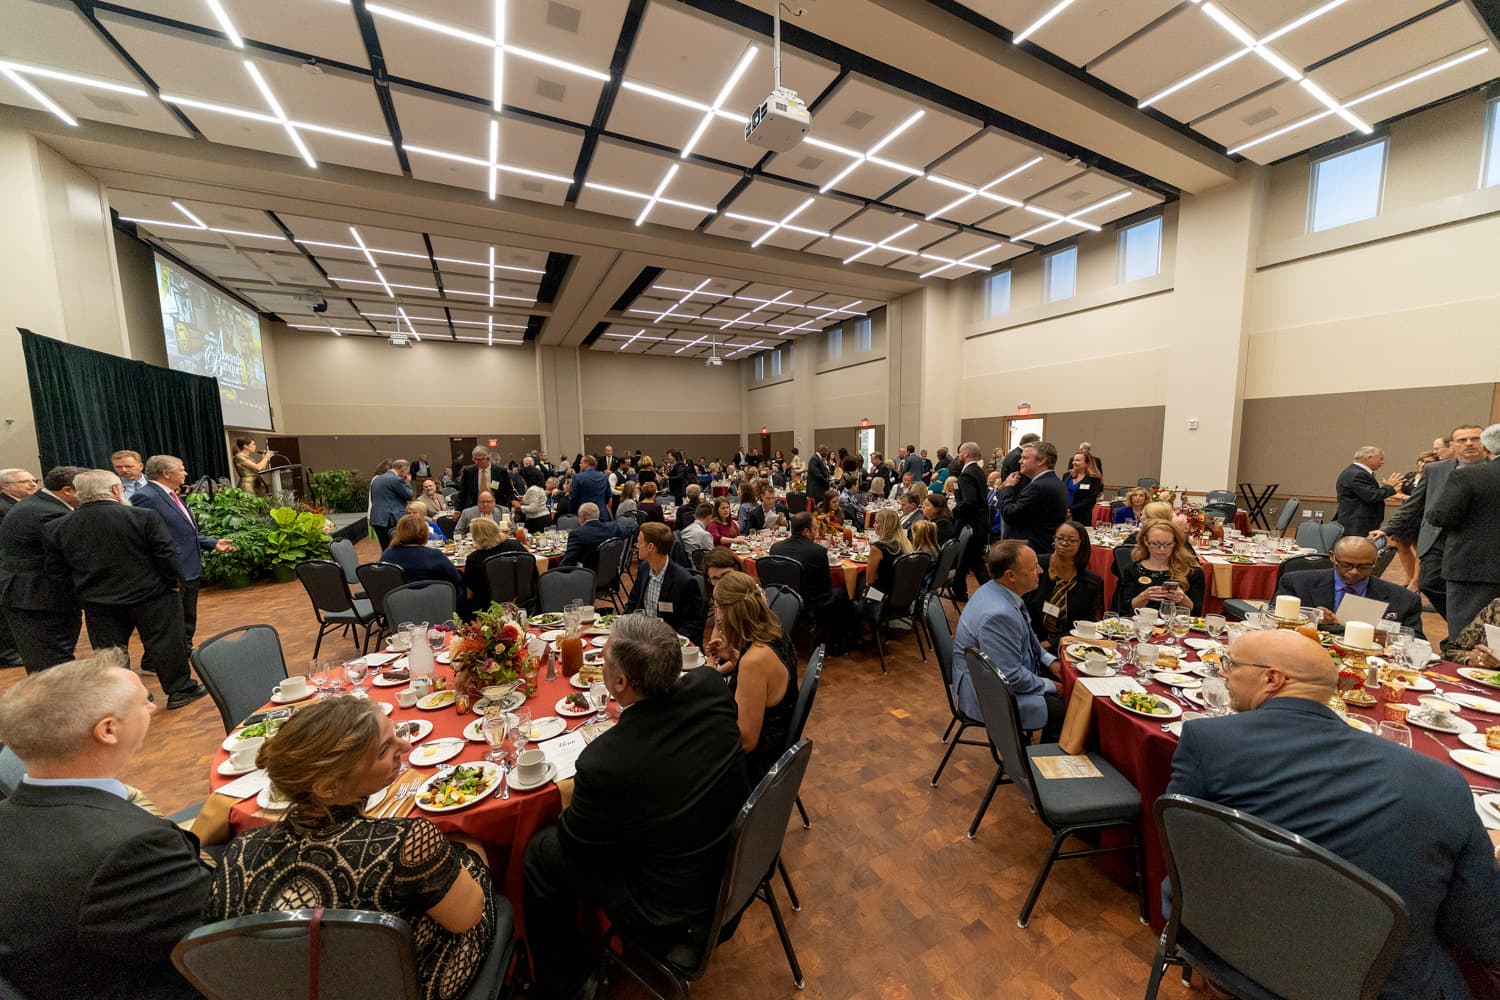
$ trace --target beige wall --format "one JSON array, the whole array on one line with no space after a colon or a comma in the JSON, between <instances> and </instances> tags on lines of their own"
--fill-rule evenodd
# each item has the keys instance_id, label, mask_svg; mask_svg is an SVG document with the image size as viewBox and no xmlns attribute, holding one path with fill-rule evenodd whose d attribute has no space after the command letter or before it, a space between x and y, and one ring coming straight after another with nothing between
<instances>
[{"instance_id":1,"label":"beige wall","mask_svg":"<svg viewBox=\"0 0 1500 1000\"><path fill-rule=\"evenodd\" d=\"M125 327L132 357L165 367L168 363L160 300L154 273L153 252L149 245L117 231L114 235L117 269L119 274Z\"/></svg>"},{"instance_id":2,"label":"beige wall","mask_svg":"<svg viewBox=\"0 0 1500 1000\"><path fill-rule=\"evenodd\" d=\"M586 438L600 435L613 436L621 441L647 435L727 435L737 439L742 425L740 409L741 375L733 362L716 368L707 366L700 360L648 357L585 349L579 354L583 407L583 428Z\"/></svg>"},{"instance_id":3,"label":"beige wall","mask_svg":"<svg viewBox=\"0 0 1500 1000\"><path fill-rule=\"evenodd\" d=\"M1132 485L1141 477L1160 478L1161 446L1165 406L1149 406L1120 409L1069 411L1050 413L1033 412L1032 416L1044 418L1044 438L1058 448L1058 473L1067 468L1077 444L1087 441L1104 464L1104 481L1107 486ZM1005 444L1005 416L964 419L961 438L976 441L986 457L994 448Z\"/></svg>"}]
</instances>

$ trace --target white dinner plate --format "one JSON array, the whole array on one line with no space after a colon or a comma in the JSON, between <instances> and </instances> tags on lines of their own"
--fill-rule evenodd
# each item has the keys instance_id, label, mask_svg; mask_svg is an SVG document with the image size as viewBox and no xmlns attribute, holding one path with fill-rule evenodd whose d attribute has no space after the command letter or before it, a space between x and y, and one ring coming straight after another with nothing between
<instances>
[{"instance_id":1,"label":"white dinner plate","mask_svg":"<svg viewBox=\"0 0 1500 1000\"><path fill-rule=\"evenodd\" d=\"M1460 734L1459 739L1465 746L1485 752L1500 752L1500 751L1491 751L1487 744L1485 732L1476 730L1476 732Z\"/></svg>"},{"instance_id":2,"label":"white dinner plate","mask_svg":"<svg viewBox=\"0 0 1500 1000\"><path fill-rule=\"evenodd\" d=\"M1181 716L1183 711L1180 705L1170 699L1160 696L1152 696L1156 702L1165 711L1144 711L1130 706L1123 701L1121 691L1111 695L1111 700L1120 708L1129 712L1146 717L1161 720L1175 719Z\"/></svg>"},{"instance_id":3,"label":"white dinner plate","mask_svg":"<svg viewBox=\"0 0 1500 1000\"><path fill-rule=\"evenodd\" d=\"M433 723L425 719L406 720L398 725L405 725L410 728L406 738L409 744L414 744L426 738L433 730Z\"/></svg>"},{"instance_id":4,"label":"white dinner plate","mask_svg":"<svg viewBox=\"0 0 1500 1000\"><path fill-rule=\"evenodd\" d=\"M561 638L565 633L563 629L554 629L541 632L538 636L542 641L550 643L555 642Z\"/></svg>"},{"instance_id":5,"label":"white dinner plate","mask_svg":"<svg viewBox=\"0 0 1500 1000\"><path fill-rule=\"evenodd\" d=\"M464 738L472 742L481 743L488 743L482 730L484 720L482 717L472 721L463 729L462 734Z\"/></svg>"},{"instance_id":6,"label":"white dinner plate","mask_svg":"<svg viewBox=\"0 0 1500 1000\"><path fill-rule=\"evenodd\" d=\"M412 749L407 758L411 765L419 767L434 766L456 757L466 749L464 741L449 741L427 743Z\"/></svg>"},{"instance_id":7,"label":"white dinner plate","mask_svg":"<svg viewBox=\"0 0 1500 1000\"><path fill-rule=\"evenodd\" d=\"M1490 714L1500 714L1500 701L1493 699L1464 692L1448 691L1444 693L1443 698L1462 707L1476 710Z\"/></svg>"},{"instance_id":8,"label":"white dinner plate","mask_svg":"<svg viewBox=\"0 0 1500 1000\"><path fill-rule=\"evenodd\" d=\"M485 773L484 783L477 789L474 797L465 802L446 806L436 806L423 801L432 786L442 781L448 772L441 772L427 779L418 789L415 799L418 808L431 813L445 813L457 811L482 802L496 790L502 773L498 765L488 761L480 761L469 764L460 765L465 768L481 768Z\"/></svg>"},{"instance_id":9,"label":"white dinner plate","mask_svg":"<svg viewBox=\"0 0 1500 1000\"><path fill-rule=\"evenodd\" d=\"M590 715L595 714L595 710L592 706L583 710L578 710L571 707L566 697L557 701L554 707L556 712L560 715L570 718L581 718Z\"/></svg>"},{"instance_id":10,"label":"white dinner plate","mask_svg":"<svg viewBox=\"0 0 1500 1000\"><path fill-rule=\"evenodd\" d=\"M1368 733L1374 733L1374 728L1362 718L1351 714L1346 714L1343 719L1350 727L1358 729Z\"/></svg>"},{"instance_id":11,"label":"white dinner plate","mask_svg":"<svg viewBox=\"0 0 1500 1000\"><path fill-rule=\"evenodd\" d=\"M564 719L554 716L546 716L533 719L528 737L533 742L542 742L560 735L567 731L567 724Z\"/></svg>"},{"instance_id":12,"label":"white dinner plate","mask_svg":"<svg viewBox=\"0 0 1500 1000\"><path fill-rule=\"evenodd\" d=\"M1220 641L1212 639L1205 639L1189 637L1184 640L1185 644L1189 647L1200 652L1215 648L1223 648L1225 644Z\"/></svg>"},{"instance_id":13,"label":"white dinner plate","mask_svg":"<svg viewBox=\"0 0 1500 1000\"><path fill-rule=\"evenodd\" d=\"M377 687L393 687L408 684L410 680L409 668L404 663L387 669L373 676L371 683ZM402 671L396 674L398 670Z\"/></svg>"},{"instance_id":14,"label":"white dinner plate","mask_svg":"<svg viewBox=\"0 0 1500 1000\"><path fill-rule=\"evenodd\" d=\"M1085 641L1066 644L1063 650L1064 654L1071 662L1079 663L1091 656L1103 656L1112 666L1120 663L1120 656L1117 650Z\"/></svg>"},{"instance_id":15,"label":"white dinner plate","mask_svg":"<svg viewBox=\"0 0 1500 1000\"><path fill-rule=\"evenodd\" d=\"M456 700L456 692L449 690L434 691L419 699L416 705L418 709L430 711L452 706Z\"/></svg>"},{"instance_id":16,"label":"white dinner plate","mask_svg":"<svg viewBox=\"0 0 1500 1000\"><path fill-rule=\"evenodd\" d=\"M1168 687L1193 688L1201 686L1202 680L1199 676L1181 672L1158 671L1153 673L1153 679L1158 683Z\"/></svg>"},{"instance_id":17,"label":"white dinner plate","mask_svg":"<svg viewBox=\"0 0 1500 1000\"><path fill-rule=\"evenodd\" d=\"M1476 802L1485 815L1496 822L1500 822L1500 794L1475 795Z\"/></svg>"},{"instance_id":18,"label":"white dinner plate","mask_svg":"<svg viewBox=\"0 0 1500 1000\"><path fill-rule=\"evenodd\" d=\"M1491 680L1490 678L1500 677L1500 672L1489 669L1470 667L1459 667L1457 672L1460 676L1479 684L1494 688L1500 689L1500 683Z\"/></svg>"},{"instance_id":19,"label":"white dinner plate","mask_svg":"<svg viewBox=\"0 0 1500 1000\"><path fill-rule=\"evenodd\" d=\"M581 672L569 678L570 685L580 690L588 690L591 682L582 679L583 676Z\"/></svg>"},{"instance_id":20,"label":"white dinner plate","mask_svg":"<svg viewBox=\"0 0 1500 1000\"><path fill-rule=\"evenodd\" d=\"M447 650L437 653L434 658L436 663L446 665L451 663L451 653Z\"/></svg>"},{"instance_id":21,"label":"white dinner plate","mask_svg":"<svg viewBox=\"0 0 1500 1000\"><path fill-rule=\"evenodd\" d=\"M610 640L608 635L593 636L589 641L589 644L600 649Z\"/></svg>"},{"instance_id":22,"label":"white dinner plate","mask_svg":"<svg viewBox=\"0 0 1500 1000\"><path fill-rule=\"evenodd\" d=\"M1477 728L1474 724L1456 715L1452 717L1451 726L1440 726L1430 722L1425 714L1421 715L1415 710L1408 714L1407 722L1418 727L1450 735L1459 735L1476 732Z\"/></svg>"},{"instance_id":23,"label":"white dinner plate","mask_svg":"<svg viewBox=\"0 0 1500 1000\"><path fill-rule=\"evenodd\" d=\"M525 781L513 772L508 778L510 790L523 792L533 790L555 779L557 773L554 765L548 761L544 769L535 781Z\"/></svg>"},{"instance_id":24,"label":"white dinner plate","mask_svg":"<svg viewBox=\"0 0 1500 1000\"><path fill-rule=\"evenodd\" d=\"M386 797L389 793L392 786L389 785L373 793L368 797L364 806L364 812L368 814L378 806Z\"/></svg>"},{"instance_id":25,"label":"white dinner plate","mask_svg":"<svg viewBox=\"0 0 1500 1000\"><path fill-rule=\"evenodd\" d=\"M509 711L523 704L527 697L523 690L512 690L500 698L498 702L493 702L486 698L477 699L471 708L475 714L483 715L486 709L494 705L498 705L502 711Z\"/></svg>"},{"instance_id":26,"label":"white dinner plate","mask_svg":"<svg viewBox=\"0 0 1500 1000\"><path fill-rule=\"evenodd\" d=\"M564 622L564 616L559 613L543 613L529 617L529 625L542 629L560 629Z\"/></svg>"},{"instance_id":27,"label":"white dinner plate","mask_svg":"<svg viewBox=\"0 0 1500 1000\"><path fill-rule=\"evenodd\" d=\"M1500 754L1485 752L1465 747L1448 751L1450 758L1461 765L1482 774L1496 778L1500 778Z\"/></svg>"}]
</instances>

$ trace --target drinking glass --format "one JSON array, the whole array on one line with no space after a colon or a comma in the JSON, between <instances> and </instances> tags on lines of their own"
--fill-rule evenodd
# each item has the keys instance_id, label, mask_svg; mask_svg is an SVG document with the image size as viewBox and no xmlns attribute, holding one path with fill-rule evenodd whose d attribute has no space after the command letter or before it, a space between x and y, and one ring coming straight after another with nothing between
<instances>
[{"instance_id":1,"label":"drinking glass","mask_svg":"<svg viewBox=\"0 0 1500 1000\"><path fill-rule=\"evenodd\" d=\"M1205 616L1205 624L1206 630L1211 637L1217 641L1224 633L1227 627L1227 620L1225 616L1221 614L1213 614Z\"/></svg>"},{"instance_id":2,"label":"drinking glass","mask_svg":"<svg viewBox=\"0 0 1500 1000\"><path fill-rule=\"evenodd\" d=\"M1430 641L1424 638L1412 637L1403 641L1403 647L1408 661L1412 669L1419 670L1425 667L1432 653L1432 646Z\"/></svg>"},{"instance_id":3,"label":"drinking glass","mask_svg":"<svg viewBox=\"0 0 1500 1000\"><path fill-rule=\"evenodd\" d=\"M1143 675L1150 672L1155 666L1157 654L1157 645L1142 640L1137 647L1136 656L1139 668L1138 672Z\"/></svg>"},{"instance_id":4,"label":"drinking glass","mask_svg":"<svg viewBox=\"0 0 1500 1000\"><path fill-rule=\"evenodd\" d=\"M1130 675L1135 662L1135 648L1133 643L1127 639L1117 642L1116 649L1120 656L1121 668L1121 674Z\"/></svg>"},{"instance_id":5,"label":"drinking glass","mask_svg":"<svg viewBox=\"0 0 1500 1000\"><path fill-rule=\"evenodd\" d=\"M511 718L509 738L513 753L517 757L526 750L529 741L532 722L531 710L524 708L518 708L509 713Z\"/></svg>"},{"instance_id":6,"label":"drinking glass","mask_svg":"<svg viewBox=\"0 0 1500 1000\"><path fill-rule=\"evenodd\" d=\"M1209 714L1216 717L1227 714L1230 706L1230 698L1225 677L1209 677L1204 679L1201 688L1201 694L1205 707L1209 710Z\"/></svg>"},{"instance_id":7,"label":"drinking glass","mask_svg":"<svg viewBox=\"0 0 1500 1000\"><path fill-rule=\"evenodd\" d=\"M337 682L335 678L324 674L330 668L327 661L320 659L313 659L308 662L308 679L319 692L320 698L330 690L336 689Z\"/></svg>"},{"instance_id":8,"label":"drinking glass","mask_svg":"<svg viewBox=\"0 0 1500 1000\"><path fill-rule=\"evenodd\" d=\"M1183 641L1191 630L1191 617L1186 614L1176 614L1170 620L1170 633L1176 641L1176 645L1183 646Z\"/></svg>"},{"instance_id":9,"label":"drinking glass","mask_svg":"<svg viewBox=\"0 0 1500 1000\"><path fill-rule=\"evenodd\" d=\"M1381 721L1379 725L1379 736L1408 748L1412 747L1412 738L1410 728L1404 724L1392 721Z\"/></svg>"},{"instance_id":10,"label":"drinking glass","mask_svg":"<svg viewBox=\"0 0 1500 1000\"><path fill-rule=\"evenodd\" d=\"M425 634L434 658L445 649L447 634L444 632L436 629L430 628L425 630Z\"/></svg>"},{"instance_id":11,"label":"drinking glass","mask_svg":"<svg viewBox=\"0 0 1500 1000\"><path fill-rule=\"evenodd\" d=\"M503 760L506 741L509 735L509 719L513 717L506 713L486 714L481 724L481 729L486 741L491 748L485 759L497 763Z\"/></svg>"},{"instance_id":12,"label":"drinking glass","mask_svg":"<svg viewBox=\"0 0 1500 1000\"><path fill-rule=\"evenodd\" d=\"M357 697L367 697L367 690L362 683L368 675L368 666L362 657L344 662L343 666L344 676L353 685L352 694Z\"/></svg>"},{"instance_id":13,"label":"drinking glass","mask_svg":"<svg viewBox=\"0 0 1500 1000\"><path fill-rule=\"evenodd\" d=\"M1134 625L1136 637L1139 642L1143 643L1150 639L1155 626L1150 621L1138 617L1135 621Z\"/></svg>"},{"instance_id":14,"label":"drinking glass","mask_svg":"<svg viewBox=\"0 0 1500 1000\"><path fill-rule=\"evenodd\" d=\"M609 693L606 684L602 680L591 682L588 691L589 697L598 712L594 721L602 722L607 719L607 710L609 699Z\"/></svg>"}]
</instances>

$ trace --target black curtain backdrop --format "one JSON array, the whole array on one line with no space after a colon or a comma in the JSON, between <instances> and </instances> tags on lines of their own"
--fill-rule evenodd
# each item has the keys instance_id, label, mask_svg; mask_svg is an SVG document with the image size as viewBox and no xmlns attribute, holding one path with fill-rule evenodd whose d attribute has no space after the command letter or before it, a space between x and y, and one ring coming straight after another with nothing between
<instances>
[{"instance_id":1,"label":"black curtain backdrop","mask_svg":"<svg viewBox=\"0 0 1500 1000\"><path fill-rule=\"evenodd\" d=\"M228 462L217 381L87 349L20 329L43 470L66 464L110 470L110 454L121 449L137 450L143 457L168 453L182 459L191 481L205 475L215 478L228 475Z\"/></svg>"}]
</instances>

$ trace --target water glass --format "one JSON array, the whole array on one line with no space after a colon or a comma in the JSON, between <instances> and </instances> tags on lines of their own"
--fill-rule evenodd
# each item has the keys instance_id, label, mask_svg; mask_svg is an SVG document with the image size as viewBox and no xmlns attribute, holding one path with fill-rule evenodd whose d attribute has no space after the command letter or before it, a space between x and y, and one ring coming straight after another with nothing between
<instances>
[{"instance_id":1,"label":"water glass","mask_svg":"<svg viewBox=\"0 0 1500 1000\"><path fill-rule=\"evenodd\" d=\"M1391 721L1380 721L1379 726L1379 735L1383 738L1408 748L1412 747L1412 736L1409 727L1402 723Z\"/></svg>"},{"instance_id":2,"label":"water glass","mask_svg":"<svg viewBox=\"0 0 1500 1000\"><path fill-rule=\"evenodd\" d=\"M1139 667L1139 672L1143 674L1148 673L1155 667L1158 649L1156 644L1144 641L1140 641L1137 646L1136 657Z\"/></svg>"},{"instance_id":3,"label":"water glass","mask_svg":"<svg viewBox=\"0 0 1500 1000\"><path fill-rule=\"evenodd\" d=\"M509 733L511 715L507 713L487 714L483 719L481 725L481 731L491 749L485 759L498 763L503 759L505 746Z\"/></svg>"},{"instance_id":4,"label":"water glass","mask_svg":"<svg viewBox=\"0 0 1500 1000\"><path fill-rule=\"evenodd\" d=\"M1186 614L1176 614L1170 620L1170 632L1178 646L1182 646L1184 641L1191 629L1191 616Z\"/></svg>"},{"instance_id":5,"label":"water glass","mask_svg":"<svg viewBox=\"0 0 1500 1000\"><path fill-rule=\"evenodd\" d=\"M1225 678L1221 677L1209 677L1204 679L1201 688L1201 695L1205 706L1211 715L1216 717L1228 714L1230 703L1230 697Z\"/></svg>"},{"instance_id":6,"label":"water glass","mask_svg":"<svg viewBox=\"0 0 1500 1000\"><path fill-rule=\"evenodd\" d=\"M607 719L607 709L609 701L609 692L605 683L601 680L590 683L588 691L589 698L597 711L597 715L594 721L602 722Z\"/></svg>"},{"instance_id":7,"label":"water glass","mask_svg":"<svg viewBox=\"0 0 1500 1000\"><path fill-rule=\"evenodd\" d=\"M1205 628L1209 635L1217 641L1225 632L1227 625L1227 620L1225 616L1221 614L1212 614L1205 616Z\"/></svg>"},{"instance_id":8,"label":"water glass","mask_svg":"<svg viewBox=\"0 0 1500 1000\"><path fill-rule=\"evenodd\" d=\"M511 717L509 738L513 753L517 757L526 750L530 737L532 722L531 710L525 708L518 708L507 714Z\"/></svg>"},{"instance_id":9,"label":"water glass","mask_svg":"<svg viewBox=\"0 0 1500 1000\"><path fill-rule=\"evenodd\" d=\"M343 665L344 676L353 686L352 694L357 697L367 697L367 690L362 683L368 675L368 666L362 657L347 661Z\"/></svg>"}]
</instances>

